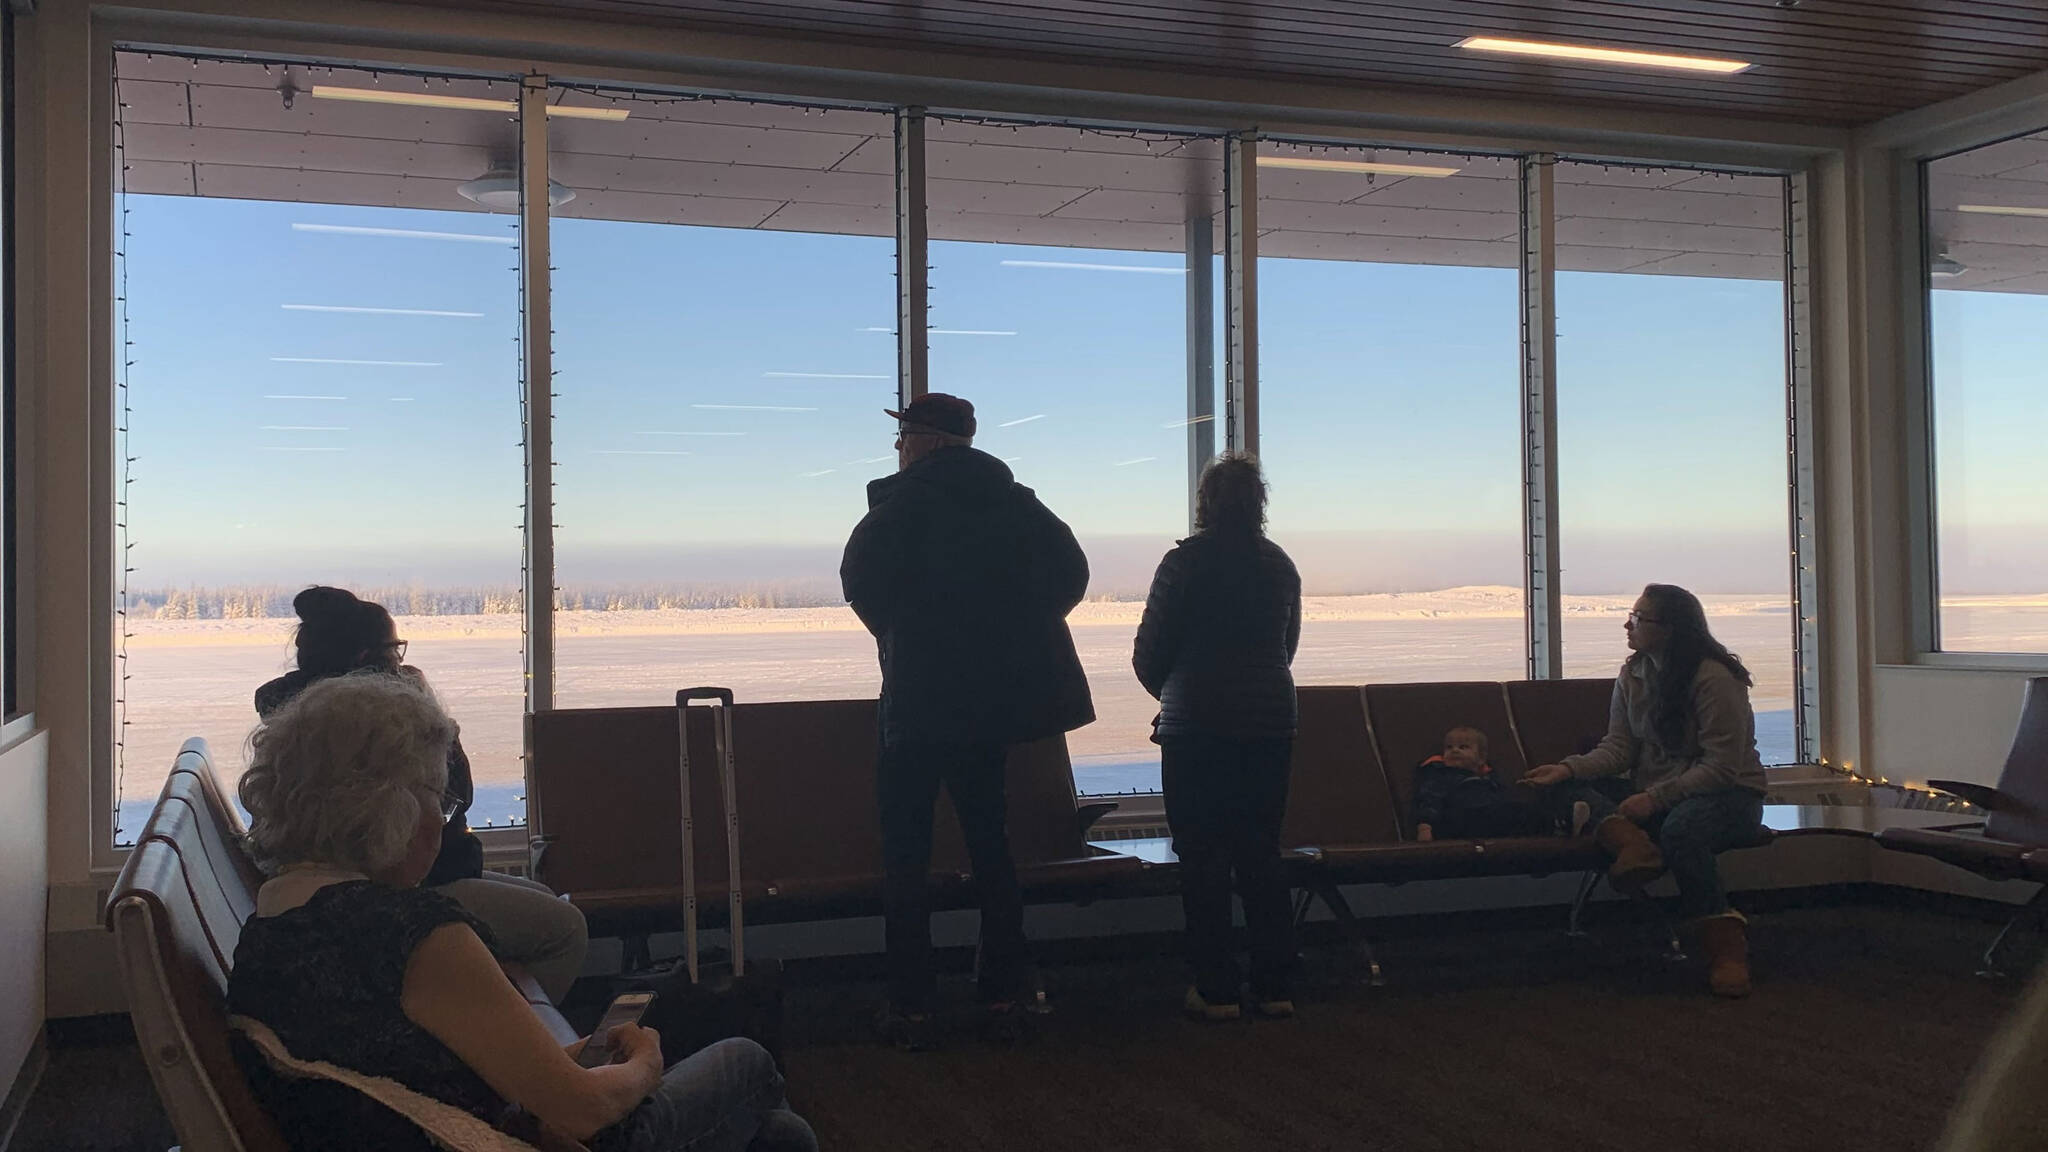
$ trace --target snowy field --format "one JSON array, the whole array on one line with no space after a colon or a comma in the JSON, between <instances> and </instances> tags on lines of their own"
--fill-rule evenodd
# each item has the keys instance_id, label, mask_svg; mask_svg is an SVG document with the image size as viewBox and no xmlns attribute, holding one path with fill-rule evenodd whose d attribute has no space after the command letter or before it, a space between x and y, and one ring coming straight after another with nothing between
<instances>
[{"instance_id":1,"label":"snowy field","mask_svg":"<svg viewBox=\"0 0 2048 1152\"><path fill-rule=\"evenodd\" d=\"M871 697L879 688L873 643L846 608L566 612L558 616L557 705L564 708L668 703L677 687L700 684L730 685L742 701ZM256 685L291 668L289 619L137 620L128 647L127 758L120 791L125 806L146 809L183 739L205 736L223 770L239 771L244 739L255 720L251 699ZM1309 598L1295 673L1303 684L1521 678L1524 628L1518 589L1470 588L1428 593ZM494 821L516 814L522 704L520 617L513 615L399 617L411 663L423 669L459 723L481 788L491 795ZM1082 789L1120 790L1156 779L1156 749L1146 740L1155 706L1129 671L1130 649L1141 603L1090 601L1069 618L1095 693L1098 722L1069 736ZM1725 595L1705 598L1717 636L1748 660L1759 681L1753 696L1768 761L1791 757L1792 621L1781 597ZM1625 654L1621 624L1633 597L1567 597L1565 636L1568 676L1610 675ZM2048 597L2006 598L1959 603L1949 616L1949 640L1958 647L1970 636L2048 644Z\"/></svg>"}]
</instances>

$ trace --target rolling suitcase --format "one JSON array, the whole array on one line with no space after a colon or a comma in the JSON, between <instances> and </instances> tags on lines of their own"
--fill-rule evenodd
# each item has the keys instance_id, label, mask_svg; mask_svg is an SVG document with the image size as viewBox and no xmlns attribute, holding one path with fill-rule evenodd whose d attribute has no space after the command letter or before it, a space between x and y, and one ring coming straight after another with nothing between
<instances>
[{"instance_id":1,"label":"rolling suitcase","mask_svg":"<svg viewBox=\"0 0 2048 1152\"><path fill-rule=\"evenodd\" d=\"M735 766L731 733L733 694L730 689L710 687L680 690L676 695L681 809L684 952L681 965L663 975L639 978L632 983L658 992L656 1021L648 1021L661 1033L665 1062L671 1063L720 1040L741 1035L762 1044L782 1064L783 985L781 964L772 958L750 960L746 955ZM700 959L695 849L697 842L691 799L690 706L699 700L712 702L715 759L720 776L727 857L729 956L720 963Z\"/></svg>"}]
</instances>

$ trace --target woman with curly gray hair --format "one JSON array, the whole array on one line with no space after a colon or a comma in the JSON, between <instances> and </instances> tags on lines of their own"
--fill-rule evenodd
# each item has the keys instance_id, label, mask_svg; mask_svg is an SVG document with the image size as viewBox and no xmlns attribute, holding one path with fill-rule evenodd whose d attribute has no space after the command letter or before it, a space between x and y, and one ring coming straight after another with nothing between
<instances>
[{"instance_id":1,"label":"woman with curly gray hair","mask_svg":"<svg viewBox=\"0 0 2048 1152\"><path fill-rule=\"evenodd\" d=\"M483 870L483 845L467 826L467 812L475 796L470 766L459 739L450 740L442 804L447 817L440 846L425 882L453 899L494 931L500 956L535 978L551 998L561 999L579 975L587 947L587 925L580 911L534 880ZM387 608L340 588L315 585L296 594L292 605L301 622L294 635L296 669L257 688L254 701L259 718L267 717L314 683L338 676L374 671L427 687L421 670L403 662L406 647Z\"/></svg>"},{"instance_id":2,"label":"woman with curly gray hair","mask_svg":"<svg viewBox=\"0 0 2048 1152\"><path fill-rule=\"evenodd\" d=\"M788 1110L773 1059L751 1040L724 1040L665 1070L656 1033L633 1025L613 1030L614 1063L586 1069L575 1060L583 1042L565 1049L556 1044L500 967L489 929L449 897L421 886L441 845L448 752L457 728L422 686L403 678L370 672L319 680L273 712L251 738L252 759L238 792L251 817L250 847L271 872L238 944L228 990L229 1010L268 1026L291 1056L389 1080L502 1128L537 1122L544 1131L581 1141L594 1152L659 1152L676 1149L811 1152L817 1146L808 1124ZM422 1130L369 1097L331 1081L279 1076L251 1049L238 1053L258 1095L298 1152L372 1148L428 1151L434 1144Z\"/></svg>"}]
</instances>

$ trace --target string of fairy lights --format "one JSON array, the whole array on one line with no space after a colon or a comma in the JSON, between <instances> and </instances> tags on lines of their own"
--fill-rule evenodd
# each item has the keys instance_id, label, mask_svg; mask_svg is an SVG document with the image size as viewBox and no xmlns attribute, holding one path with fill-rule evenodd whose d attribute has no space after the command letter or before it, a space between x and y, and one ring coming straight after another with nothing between
<instances>
[{"instance_id":1,"label":"string of fairy lights","mask_svg":"<svg viewBox=\"0 0 2048 1152\"><path fill-rule=\"evenodd\" d=\"M132 427L131 372L135 362L129 324L129 274L128 249L131 239L127 185L128 160L125 145L125 106L119 99L120 74L118 53L113 75L115 114L113 127L118 239L115 250L117 274L116 305L117 338L115 372L116 444L118 467L115 526L118 563L115 614L114 786L110 800L115 844L122 845L121 801L125 779L130 669L128 647L132 632L130 617L130 577L135 569L132 551L130 494L136 461L129 436Z\"/></svg>"}]
</instances>

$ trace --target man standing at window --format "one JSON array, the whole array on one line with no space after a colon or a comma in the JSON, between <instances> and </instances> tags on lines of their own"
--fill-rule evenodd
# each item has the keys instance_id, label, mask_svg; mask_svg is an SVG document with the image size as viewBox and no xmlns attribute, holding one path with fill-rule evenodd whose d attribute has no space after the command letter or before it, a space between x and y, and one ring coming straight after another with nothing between
<instances>
[{"instance_id":1,"label":"man standing at window","mask_svg":"<svg viewBox=\"0 0 2048 1152\"><path fill-rule=\"evenodd\" d=\"M976 427L973 406L961 398L934 392L886 414L898 420L898 473L869 483L869 511L848 539L841 568L844 596L877 641L883 681L879 712L878 804L884 849L889 1001L879 1021L885 1036L906 1049L930 1045L933 994L928 877L937 789L944 782L964 833L981 907L979 998L996 1015L1018 1011L1030 980L1021 898L1006 831L1005 765L1009 746L1072 730L1094 720L1091 697L1065 618L1087 589L1088 565L1075 537L1000 460L971 446Z\"/></svg>"}]
</instances>

